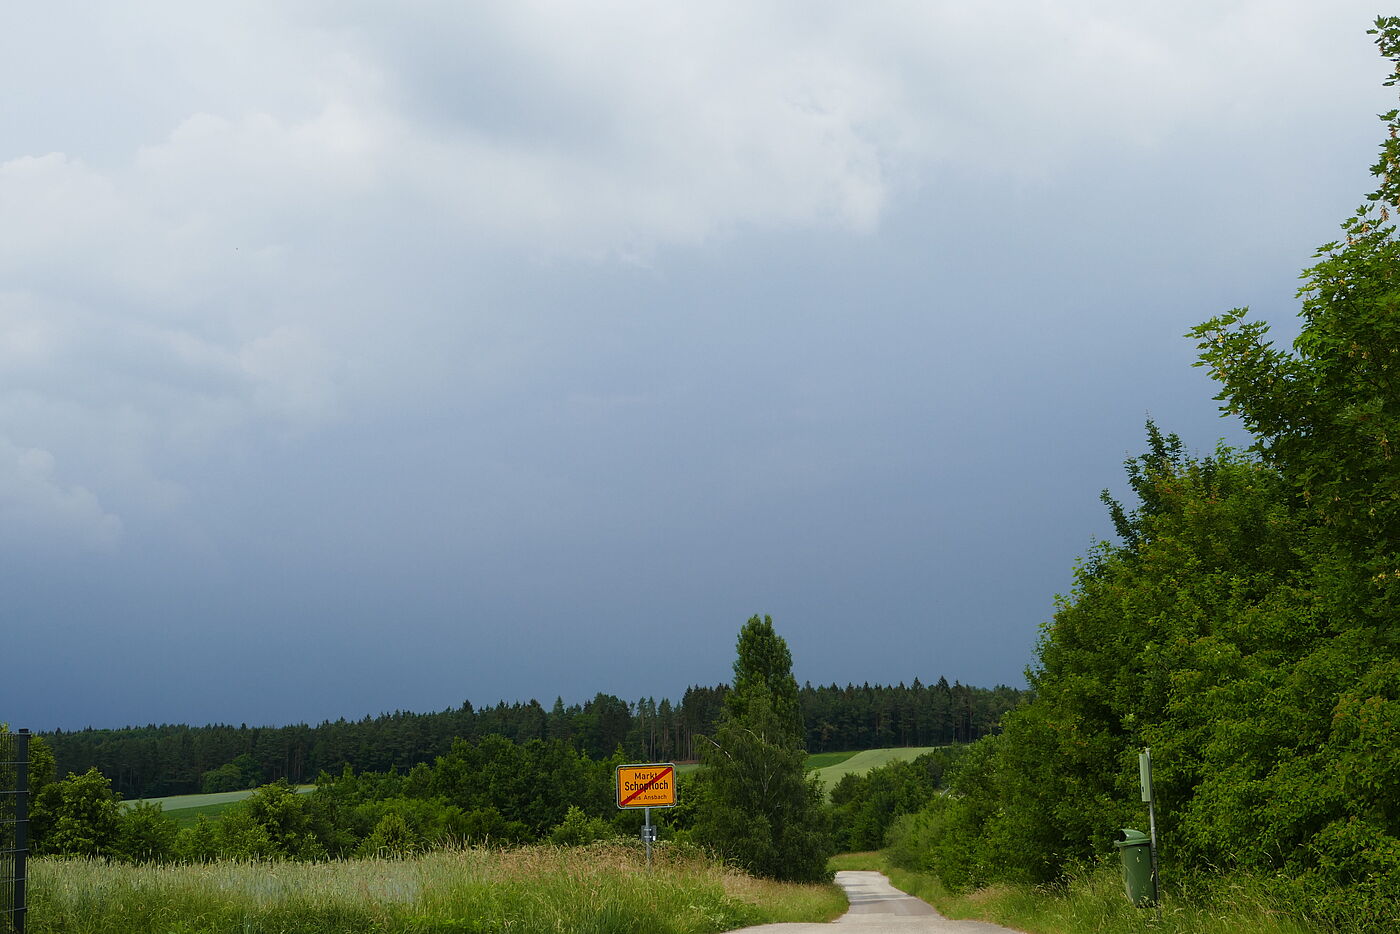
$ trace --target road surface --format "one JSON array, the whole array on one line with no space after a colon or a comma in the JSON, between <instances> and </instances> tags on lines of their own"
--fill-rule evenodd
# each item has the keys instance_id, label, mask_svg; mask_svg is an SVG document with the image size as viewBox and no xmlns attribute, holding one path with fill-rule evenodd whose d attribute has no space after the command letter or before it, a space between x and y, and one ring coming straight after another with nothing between
<instances>
[{"instance_id":1,"label":"road surface","mask_svg":"<svg viewBox=\"0 0 1400 934\"><path fill-rule=\"evenodd\" d=\"M845 889L850 903L849 912L830 924L810 923L780 923L744 928L730 934L839 934L831 930L831 924L852 926L858 929L850 934L1018 934L1011 929L978 921L957 921L946 919L925 902L895 889L882 873L871 871L838 871L834 880Z\"/></svg>"}]
</instances>

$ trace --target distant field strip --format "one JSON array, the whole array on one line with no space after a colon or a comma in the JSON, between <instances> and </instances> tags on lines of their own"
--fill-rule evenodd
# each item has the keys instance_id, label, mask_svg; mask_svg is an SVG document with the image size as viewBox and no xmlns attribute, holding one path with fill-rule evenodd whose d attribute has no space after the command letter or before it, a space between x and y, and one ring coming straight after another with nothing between
<instances>
[{"instance_id":1,"label":"distant field strip","mask_svg":"<svg viewBox=\"0 0 1400 934\"><path fill-rule=\"evenodd\" d=\"M815 773L829 791L847 774L863 775L875 768L900 760L912 760L939 747L900 747L894 748L867 750L852 754L847 758L834 764L815 769Z\"/></svg>"},{"instance_id":2,"label":"distant field strip","mask_svg":"<svg viewBox=\"0 0 1400 934\"><path fill-rule=\"evenodd\" d=\"M846 761L856 755L859 751L851 751L818 753L809 755L806 761L806 769L810 771L830 767Z\"/></svg>"},{"instance_id":3,"label":"distant field strip","mask_svg":"<svg viewBox=\"0 0 1400 934\"><path fill-rule=\"evenodd\" d=\"M195 823L199 816L218 817L231 805L247 798L253 794L253 790L171 796L123 801L121 805L130 807L139 801L160 805L163 812L182 826ZM315 785L300 785L296 790L303 795L315 789Z\"/></svg>"},{"instance_id":4,"label":"distant field strip","mask_svg":"<svg viewBox=\"0 0 1400 934\"><path fill-rule=\"evenodd\" d=\"M860 751L827 752L808 755L806 769L821 778L829 791L846 773L863 774L872 769L896 760L911 760L938 747L901 747ZM700 769L699 763L679 763L676 768L678 775L683 776Z\"/></svg>"},{"instance_id":5,"label":"distant field strip","mask_svg":"<svg viewBox=\"0 0 1400 934\"><path fill-rule=\"evenodd\" d=\"M831 752L812 754L807 757L805 768L809 771L834 765L845 761L858 753L854 751L847 752ZM676 763L676 773L681 776L695 772L702 767L697 761Z\"/></svg>"},{"instance_id":6,"label":"distant field strip","mask_svg":"<svg viewBox=\"0 0 1400 934\"><path fill-rule=\"evenodd\" d=\"M219 793L182 795L130 800L121 802L126 805L134 804L137 800L160 805L165 812L193 808L202 808L214 805L224 805L245 799L254 794L253 789ZM310 784L297 786L298 793L308 793L316 787Z\"/></svg>"}]
</instances>

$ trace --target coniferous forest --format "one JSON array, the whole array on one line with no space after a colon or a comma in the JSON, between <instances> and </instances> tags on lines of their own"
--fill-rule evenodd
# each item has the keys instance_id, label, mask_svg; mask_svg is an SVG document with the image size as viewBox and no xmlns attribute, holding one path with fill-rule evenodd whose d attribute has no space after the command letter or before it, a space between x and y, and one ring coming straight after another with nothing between
<instances>
[{"instance_id":1,"label":"coniferous forest","mask_svg":"<svg viewBox=\"0 0 1400 934\"><path fill-rule=\"evenodd\" d=\"M96 767L123 797L134 798L244 789L282 780L295 784L313 782L321 772L406 770L449 753L456 738L471 741L495 735L523 744L533 740L561 740L594 760L607 759L620 750L633 761L694 760L696 736L713 732L729 686L689 687L679 702L646 698L631 703L602 692L586 703L566 705L558 698L548 709L535 700L477 708L470 704L434 713L395 712L361 719L274 727L161 725L44 733L43 737L55 756L56 775L79 774ZM804 686L799 691L809 753L898 746L927 746L969 742L993 732L1002 714L1016 705L1026 692L1003 686L984 690L941 678L928 686L915 679L910 685Z\"/></svg>"}]
</instances>

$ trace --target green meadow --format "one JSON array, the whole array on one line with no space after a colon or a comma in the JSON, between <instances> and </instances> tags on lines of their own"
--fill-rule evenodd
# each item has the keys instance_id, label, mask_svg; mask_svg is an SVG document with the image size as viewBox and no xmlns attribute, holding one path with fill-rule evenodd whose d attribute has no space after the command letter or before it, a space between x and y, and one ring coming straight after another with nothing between
<instances>
[{"instance_id":1,"label":"green meadow","mask_svg":"<svg viewBox=\"0 0 1400 934\"><path fill-rule=\"evenodd\" d=\"M939 747L898 747L894 748L874 749L851 753L828 753L809 757L808 767L813 770L829 792L847 774L862 775L895 761L910 761ZM824 756L840 757L827 764L814 764L812 760L820 760Z\"/></svg>"},{"instance_id":2,"label":"green meadow","mask_svg":"<svg viewBox=\"0 0 1400 934\"><path fill-rule=\"evenodd\" d=\"M200 816L217 818L232 805L244 800L254 794L253 790L201 794L183 795L129 800L120 803L128 808L139 801L159 805L163 813L181 827L193 825ZM315 789L315 785L300 785L296 790L303 795Z\"/></svg>"},{"instance_id":3,"label":"green meadow","mask_svg":"<svg viewBox=\"0 0 1400 934\"><path fill-rule=\"evenodd\" d=\"M937 747L905 747L859 751L827 752L809 755L806 762L806 768L817 773L829 789L847 773L864 774L872 769L896 760L910 760ZM697 771L701 766L695 762L676 764L677 774L681 776Z\"/></svg>"},{"instance_id":4,"label":"green meadow","mask_svg":"<svg viewBox=\"0 0 1400 934\"><path fill-rule=\"evenodd\" d=\"M485 934L514 931L602 934L645 931L649 934L705 934L767 922L832 920L846 910L845 897L834 885L795 885L758 880L688 851L664 845L656 847L654 867L648 871L639 845L615 842L574 848L536 846L510 850L472 849L442 850L411 858L308 862L239 862L146 866L77 859L40 858L32 862L29 934L355 934L411 932L415 934Z\"/></svg>"},{"instance_id":5,"label":"green meadow","mask_svg":"<svg viewBox=\"0 0 1400 934\"><path fill-rule=\"evenodd\" d=\"M833 766L845 761L855 755L858 751L847 751L843 752L828 752L812 754L807 757L806 768L810 771Z\"/></svg>"}]
</instances>

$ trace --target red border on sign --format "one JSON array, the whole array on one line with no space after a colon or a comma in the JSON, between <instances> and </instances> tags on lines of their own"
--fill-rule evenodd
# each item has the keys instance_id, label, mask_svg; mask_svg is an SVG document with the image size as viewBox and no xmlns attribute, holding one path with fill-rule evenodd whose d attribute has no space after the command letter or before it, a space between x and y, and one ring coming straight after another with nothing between
<instances>
[{"instance_id":1,"label":"red border on sign","mask_svg":"<svg viewBox=\"0 0 1400 934\"><path fill-rule=\"evenodd\" d=\"M674 773L674 767L668 766L653 777L620 803L619 807L625 807L651 787L655 783L669 774Z\"/></svg>"},{"instance_id":2,"label":"red border on sign","mask_svg":"<svg viewBox=\"0 0 1400 934\"><path fill-rule=\"evenodd\" d=\"M650 791L654 791L652 786L670 775L674 781L677 774L674 763L642 763L616 766L617 806L622 809L648 807L668 808L676 806L676 791L674 783L671 790L671 799L669 803L648 804L644 802L633 803L639 797ZM624 770L631 772L653 769L660 770L641 786L623 798L622 779Z\"/></svg>"}]
</instances>

